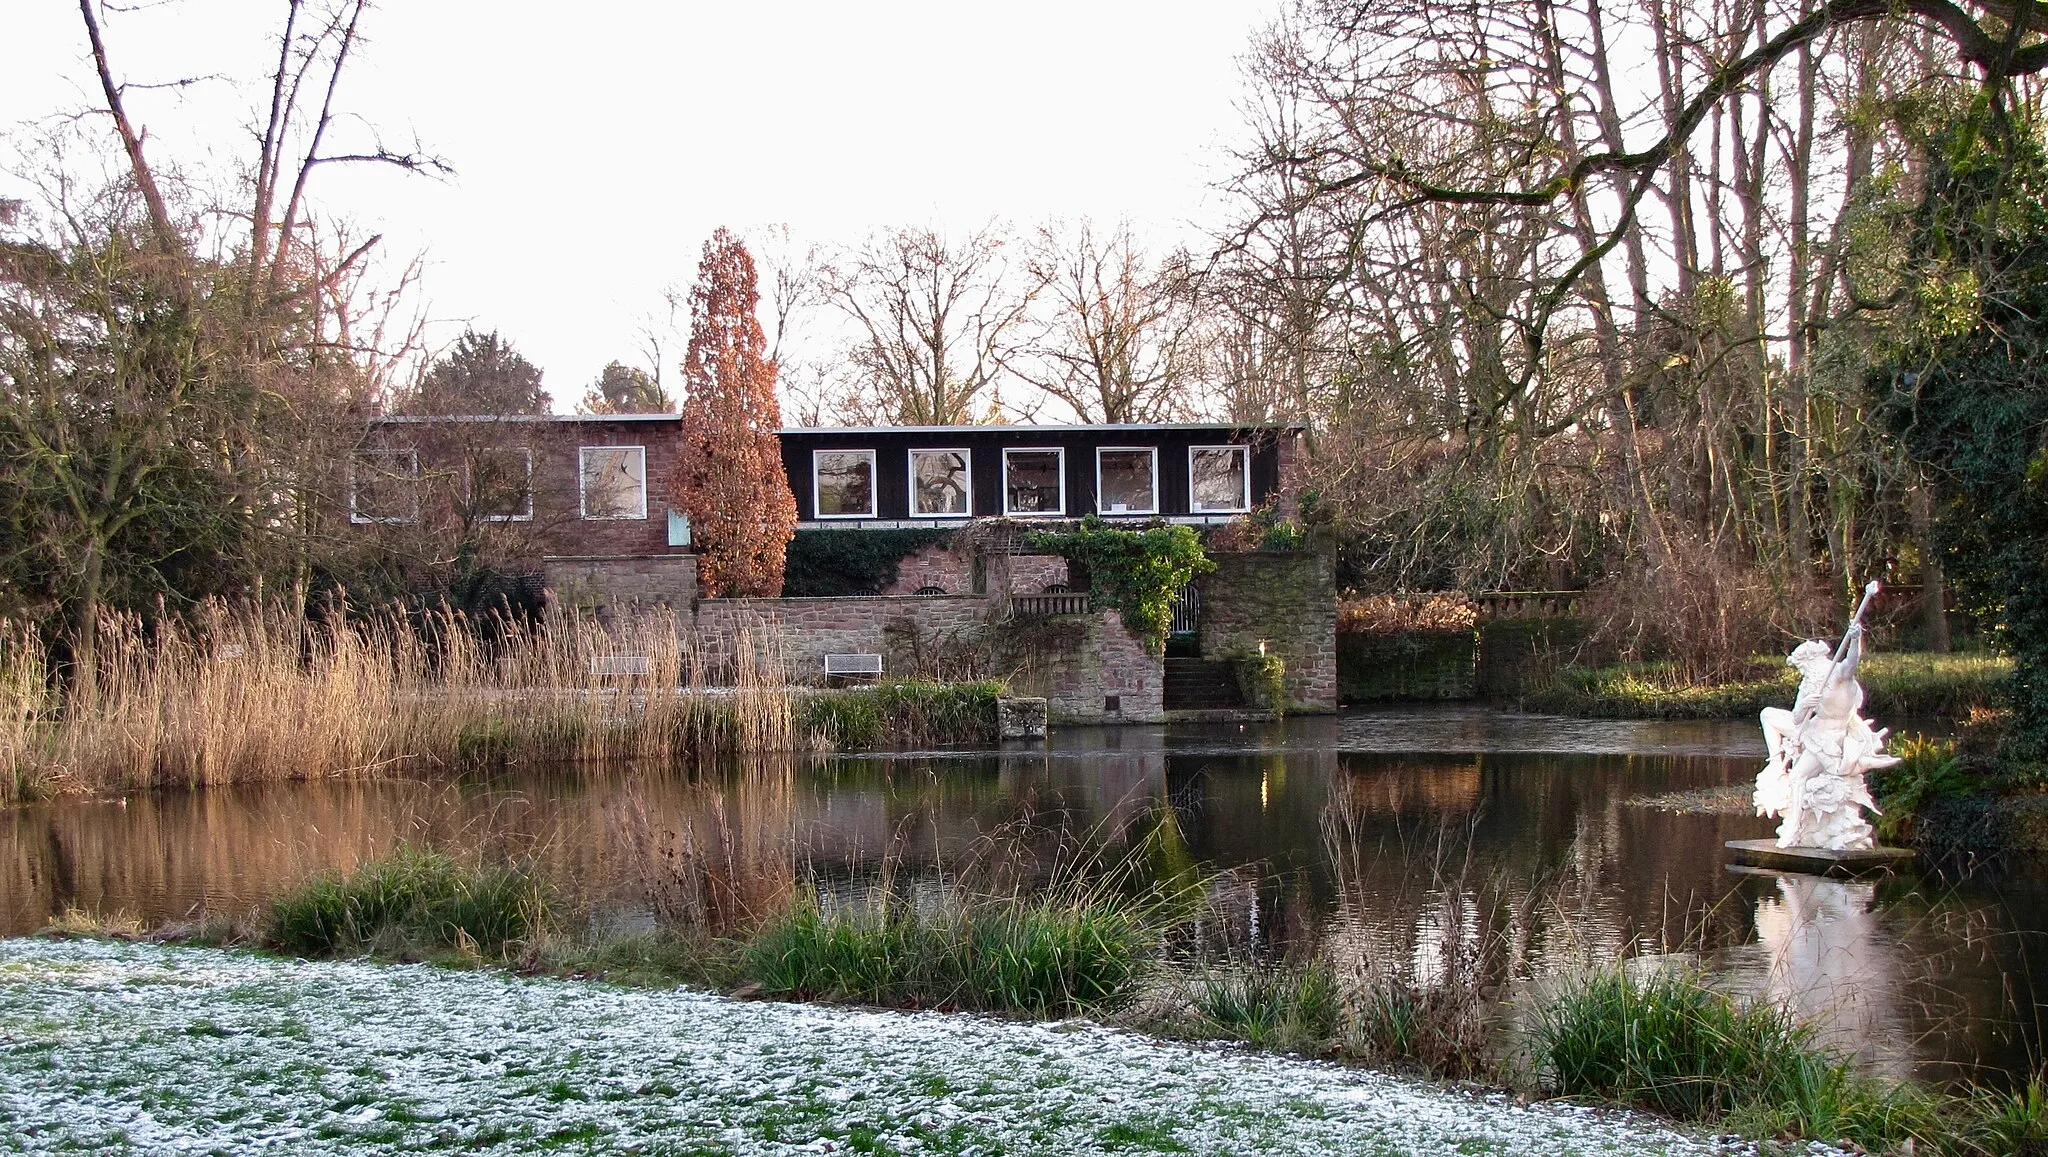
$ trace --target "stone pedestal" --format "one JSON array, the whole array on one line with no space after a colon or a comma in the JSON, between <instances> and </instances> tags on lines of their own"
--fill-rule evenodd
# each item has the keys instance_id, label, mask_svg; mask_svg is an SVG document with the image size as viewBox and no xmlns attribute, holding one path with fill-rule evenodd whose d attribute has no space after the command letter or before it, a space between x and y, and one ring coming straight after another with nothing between
<instances>
[{"instance_id":1,"label":"stone pedestal","mask_svg":"<svg viewBox=\"0 0 2048 1157\"><path fill-rule=\"evenodd\" d=\"M999 733L1002 739L1009 740L1044 739L1047 731L1048 701L1041 697L1001 697L997 702Z\"/></svg>"},{"instance_id":2,"label":"stone pedestal","mask_svg":"<svg viewBox=\"0 0 2048 1157\"><path fill-rule=\"evenodd\" d=\"M1910 863L1916 854L1910 850L1892 847L1837 851L1806 847L1780 848L1775 839L1729 840L1725 846L1732 851L1738 863L1781 870L1833 876L1853 876L1885 871Z\"/></svg>"}]
</instances>

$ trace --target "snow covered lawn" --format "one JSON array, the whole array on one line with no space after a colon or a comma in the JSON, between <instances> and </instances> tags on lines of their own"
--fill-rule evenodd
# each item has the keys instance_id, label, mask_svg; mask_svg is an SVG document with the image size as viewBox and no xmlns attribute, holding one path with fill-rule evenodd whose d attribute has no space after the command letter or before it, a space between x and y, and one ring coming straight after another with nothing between
<instances>
[{"instance_id":1,"label":"snow covered lawn","mask_svg":"<svg viewBox=\"0 0 2048 1157\"><path fill-rule=\"evenodd\" d=\"M714 1154L825 1152L972 1154L1188 1153L1203 1154L1678 1154L1715 1152L1711 1141L1679 1135L1648 1118L1474 1096L1345 1068L1244 1052L1194 1049L1082 1024L1027 1025L959 1015L874 1012L415 967L278 961L242 953L134 944L0 940L0 1152L387 1153L420 1151Z\"/></svg>"}]
</instances>

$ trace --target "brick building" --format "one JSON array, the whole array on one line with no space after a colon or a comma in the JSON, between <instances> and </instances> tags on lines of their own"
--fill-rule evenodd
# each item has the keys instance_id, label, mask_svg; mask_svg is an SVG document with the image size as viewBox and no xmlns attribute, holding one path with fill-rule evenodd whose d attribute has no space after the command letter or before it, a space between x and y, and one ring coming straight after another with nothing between
<instances>
[{"instance_id":1,"label":"brick building","mask_svg":"<svg viewBox=\"0 0 2048 1157\"><path fill-rule=\"evenodd\" d=\"M373 423L350 463L347 514L356 527L451 542L479 533L494 538L499 556L542 576L550 598L601 613L623 605L669 606L711 647L741 619L776 624L796 677L820 677L827 652L881 655L885 671L908 673L935 639L959 640L1022 615L1066 616L1068 629L1018 670L1018 678L1041 687L1065 719L1155 719L1176 707L1176 687L1195 687L1202 706L1229 705L1229 656L1271 646L1288 661L1288 694L1301 706L1334 706L1334 600L1325 559L1245 559L1212 576L1215 593L1189 592L1188 609L1213 603L1214 629L1183 623L1192 652L1171 660L1147 654L1111 614L1044 597L1066 592L1065 560L1008 550L927 545L901 560L896 581L870 598L700 600L688 522L666 499L682 436L678 414L383 418ZM800 531L955 528L988 518L1049 522L1095 514L1112 521L1213 524L1290 499L1299 428L1210 424L792 429L780 432L783 466L799 512Z\"/></svg>"}]
</instances>

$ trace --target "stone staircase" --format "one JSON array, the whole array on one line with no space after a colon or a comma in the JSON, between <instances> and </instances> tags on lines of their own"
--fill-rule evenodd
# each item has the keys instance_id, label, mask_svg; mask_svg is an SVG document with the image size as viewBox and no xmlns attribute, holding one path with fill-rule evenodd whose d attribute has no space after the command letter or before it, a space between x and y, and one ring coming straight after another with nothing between
<instances>
[{"instance_id":1,"label":"stone staircase","mask_svg":"<svg viewBox=\"0 0 2048 1157\"><path fill-rule=\"evenodd\" d=\"M1170 657L1165 660L1163 706L1168 711L1185 710L1196 711L1241 710L1245 706L1233 663L1222 661Z\"/></svg>"}]
</instances>

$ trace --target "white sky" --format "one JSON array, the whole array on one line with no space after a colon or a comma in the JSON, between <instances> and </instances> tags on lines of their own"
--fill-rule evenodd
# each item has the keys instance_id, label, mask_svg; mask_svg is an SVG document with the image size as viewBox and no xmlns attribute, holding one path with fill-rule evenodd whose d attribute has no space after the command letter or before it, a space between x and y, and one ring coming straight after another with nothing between
<instances>
[{"instance_id":1,"label":"white sky","mask_svg":"<svg viewBox=\"0 0 2048 1157\"><path fill-rule=\"evenodd\" d=\"M926 223L962 229L995 217L1026 225L1049 215L1131 218L1149 236L1173 241L1209 218L1208 186L1226 170L1222 151L1239 131L1237 57L1277 10L1276 1L1044 0L1030 4L950 2L627 3L614 0L544 3L389 0L369 17L369 42L346 74L339 104L402 145L414 135L458 170L448 181L328 166L315 191L321 207L384 233L391 257L427 254L426 295L442 341L468 323L500 330L544 370L558 408L566 409L609 359L633 360L635 330L666 284L691 280L702 241L714 227L787 223L800 241L848 243L880 225ZM153 160L230 173L250 154L247 132L283 4L276 0L176 0L103 18L111 52L122 78L138 84L214 74L228 77L178 91L133 94L131 113L149 129ZM98 103L79 11L73 0L0 0L0 126L10 127Z\"/></svg>"}]
</instances>

